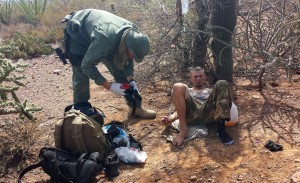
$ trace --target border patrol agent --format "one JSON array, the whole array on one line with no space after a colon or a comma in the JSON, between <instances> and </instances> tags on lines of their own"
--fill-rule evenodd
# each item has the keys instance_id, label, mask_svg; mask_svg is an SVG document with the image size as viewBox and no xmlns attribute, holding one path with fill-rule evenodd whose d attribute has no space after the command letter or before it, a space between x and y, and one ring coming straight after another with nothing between
<instances>
[{"instance_id":1,"label":"border patrol agent","mask_svg":"<svg viewBox=\"0 0 300 183\"><path fill-rule=\"evenodd\" d=\"M142 108L142 100L138 92L138 88L134 79L134 60L138 63L142 62L144 58L148 53L150 49L150 45L149 38L143 33L139 32L138 27L129 21L106 11L94 9L84 9L66 16L63 21L67 22L67 26L64 31L65 35L65 50L73 69L73 91L74 103L88 102L90 98L90 92L89 79L94 80L97 85L101 85L108 90L118 95L124 96L129 107L129 116L143 118L153 118L157 115L155 111ZM104 76L99 71L96 66L100 62L104 63L114 78L115 82L108 82ZM131 97L128 97L124 83L127 83L134 91L137 96L133 103Z\"/></svg>"}]
</instances>

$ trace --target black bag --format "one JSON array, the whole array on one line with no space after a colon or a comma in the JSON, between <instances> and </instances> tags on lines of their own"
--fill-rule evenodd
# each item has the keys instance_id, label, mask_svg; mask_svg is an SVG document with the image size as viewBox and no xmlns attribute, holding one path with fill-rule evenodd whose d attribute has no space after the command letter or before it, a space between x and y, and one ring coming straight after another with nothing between
<instances>
[{"instance_id":1,"label":"black bag","mask_svg":"<svg viewBox=\"0 0 300 183\"><path fill-rule=\"evenodd\" d=\"M104 122L105 115L104 115L103 111L102 111L98 108L94 107L88 102L80 102L82 103L78 103L70 105L66 107L64 112L66 113L67 112L73 108L77 110L78 110L86 115L91 117L102 126L103 126Z\"/></svg>"},{"instance_id":2,"label":"black bag","mask_svg":"<svg viewBox=\"0 0 300 183\"><path fill-rule=\"evenodd\" d=\"M40 162L29 166L21 171L18 178L18 183L21 183L21 178L29 171L36 168L41 167L44 171L46 173L51 177L51 182L64 183L87 183L92 182L95 178L101 171L104 167L104 161L98 152L90 153L84 153L80 156L75 156L68 152L56 148L50 147L43 147L40 151L39 156Z\"/></svg>"}]
</instances>

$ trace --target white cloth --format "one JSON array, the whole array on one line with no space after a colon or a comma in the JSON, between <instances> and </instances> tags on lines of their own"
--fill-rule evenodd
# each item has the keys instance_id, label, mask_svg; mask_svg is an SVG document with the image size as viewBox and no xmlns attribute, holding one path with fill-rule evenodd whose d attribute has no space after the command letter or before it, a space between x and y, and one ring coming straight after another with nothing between
<instances>
[{"instance_id":1,"label":"white cloth","mask_svg":"<svg viewBox=\"0 0 300 183\"><path fill-rule=\"evenodd\" d=\"M115 94L119 95L123 95L122 96L126 94L124 93L126 89L126 88L123 87L123 84L117 83L113 83L111 86L110 91Z\"/></svg>"},{"instance_id":2,"label":"white cloth","mask_svg":"<svg viewBox=\"0 0 300 183\"><path fill-rule=\"evenodd\" d=\"M188 135L184 140L184 142L186 142L195 138L199 138L206 137L208 134L208 128L204 125L198 124L200 125L188 125L189 134ZM172 121L171 127L176 130L180 131L180 126L179 121L178 119L173 122Z\"/></svg>"}]
</instances>

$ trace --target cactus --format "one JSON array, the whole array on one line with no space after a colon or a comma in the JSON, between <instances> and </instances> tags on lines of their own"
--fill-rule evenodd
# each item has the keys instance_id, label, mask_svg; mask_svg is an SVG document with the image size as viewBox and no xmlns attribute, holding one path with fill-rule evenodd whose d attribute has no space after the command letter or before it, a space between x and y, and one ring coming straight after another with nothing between
<instances>
[{"instance_id":1,"label":"cactus","mask_svg":"<svg viewBox=\"0 0 300 183\"><path fill-rule=\"evenodd\" d=\"M3 23L5 25L9 25L11 23L12 19L12 2L11 0L7 0L9 1L0 2L0 23Z\"/></svg>"},{"instance_id":2,"label":"cactus","mask_svg":"<svg viewBox=\"0 0 300 183\"><path fill-rule=\"evenodd\" d=\"M215 0L214 5L214 10L212 14L211 20L213 39L211 47L213 54L214 60L216 67L216 74L219 79L223 79L229 82L233 82L233 63L232 48L230 45L232 41L232 37L235 27L236 23L236 19L237 19L235 10L236 4L236 0Z\"/></svg>"},{"instance_id":3,"label":"cactus","mask_svg":"<svg viewBox=\"0 0 300 183\"><path fill-rule=\"evenodd\" d=\"M45 11L47 4L47 0L18 0L20 1L15 1L16 6L19 8L33 25L38 25L40 22L45 12Z\"/></svg>"},{"instance_id":4,"label":"cactus","mask_svg":"<svg viewBox=\"0 0 300 183\"><path fill-rule=\"evenodd\" d=\"M32 112L41 110L41 108L39 108L33 105L28 104L28 101L21 102L17 96L16 93L20 86L24 86L24 85L21 80L25 78L26 77L22 74L24 71L24 69L27 65L19 63L15 65L9 60L4 59L0 59L0 115L3 115L16 113L20 114L20 118L26 117L29 119L33 119Z\"/></svg>"},{"instance_id":5,"label":"cactus","mask_svg":"<svg viewBox=\"0 0 300 183\"><path fill-rule=\"evenodd\" d=\"M13 59L21 59L19 58L26 59L32 57L43 55L48 55L52 53L53 53L53 49L50 44L46 44L44 39L38 37L34 34L32 34L24 35L17 31L14 35L12 40L10 40L4 41L0 47L0 58L3 57ZM2 52L2 57L1 55Z\"/></svg>"}]
</instances>

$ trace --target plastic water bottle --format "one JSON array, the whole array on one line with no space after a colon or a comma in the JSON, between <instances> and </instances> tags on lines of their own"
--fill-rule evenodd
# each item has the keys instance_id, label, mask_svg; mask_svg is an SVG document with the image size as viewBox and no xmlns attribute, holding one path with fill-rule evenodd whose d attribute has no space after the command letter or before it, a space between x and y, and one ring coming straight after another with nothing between
<instances>
[{"instance_id":1,"label":"plastic water bottle","mask_svg":"<svg viewBox=\"0 0 300 183\"><path fill-rule=\"evenodd\" d=\"M238 116L238 111L237 107L233 102L231 108L230 113L231 120L230 121L226 121L225 124L225 126L235 126L238 122L239 121Z\"/></svg>"}]
</instances>

